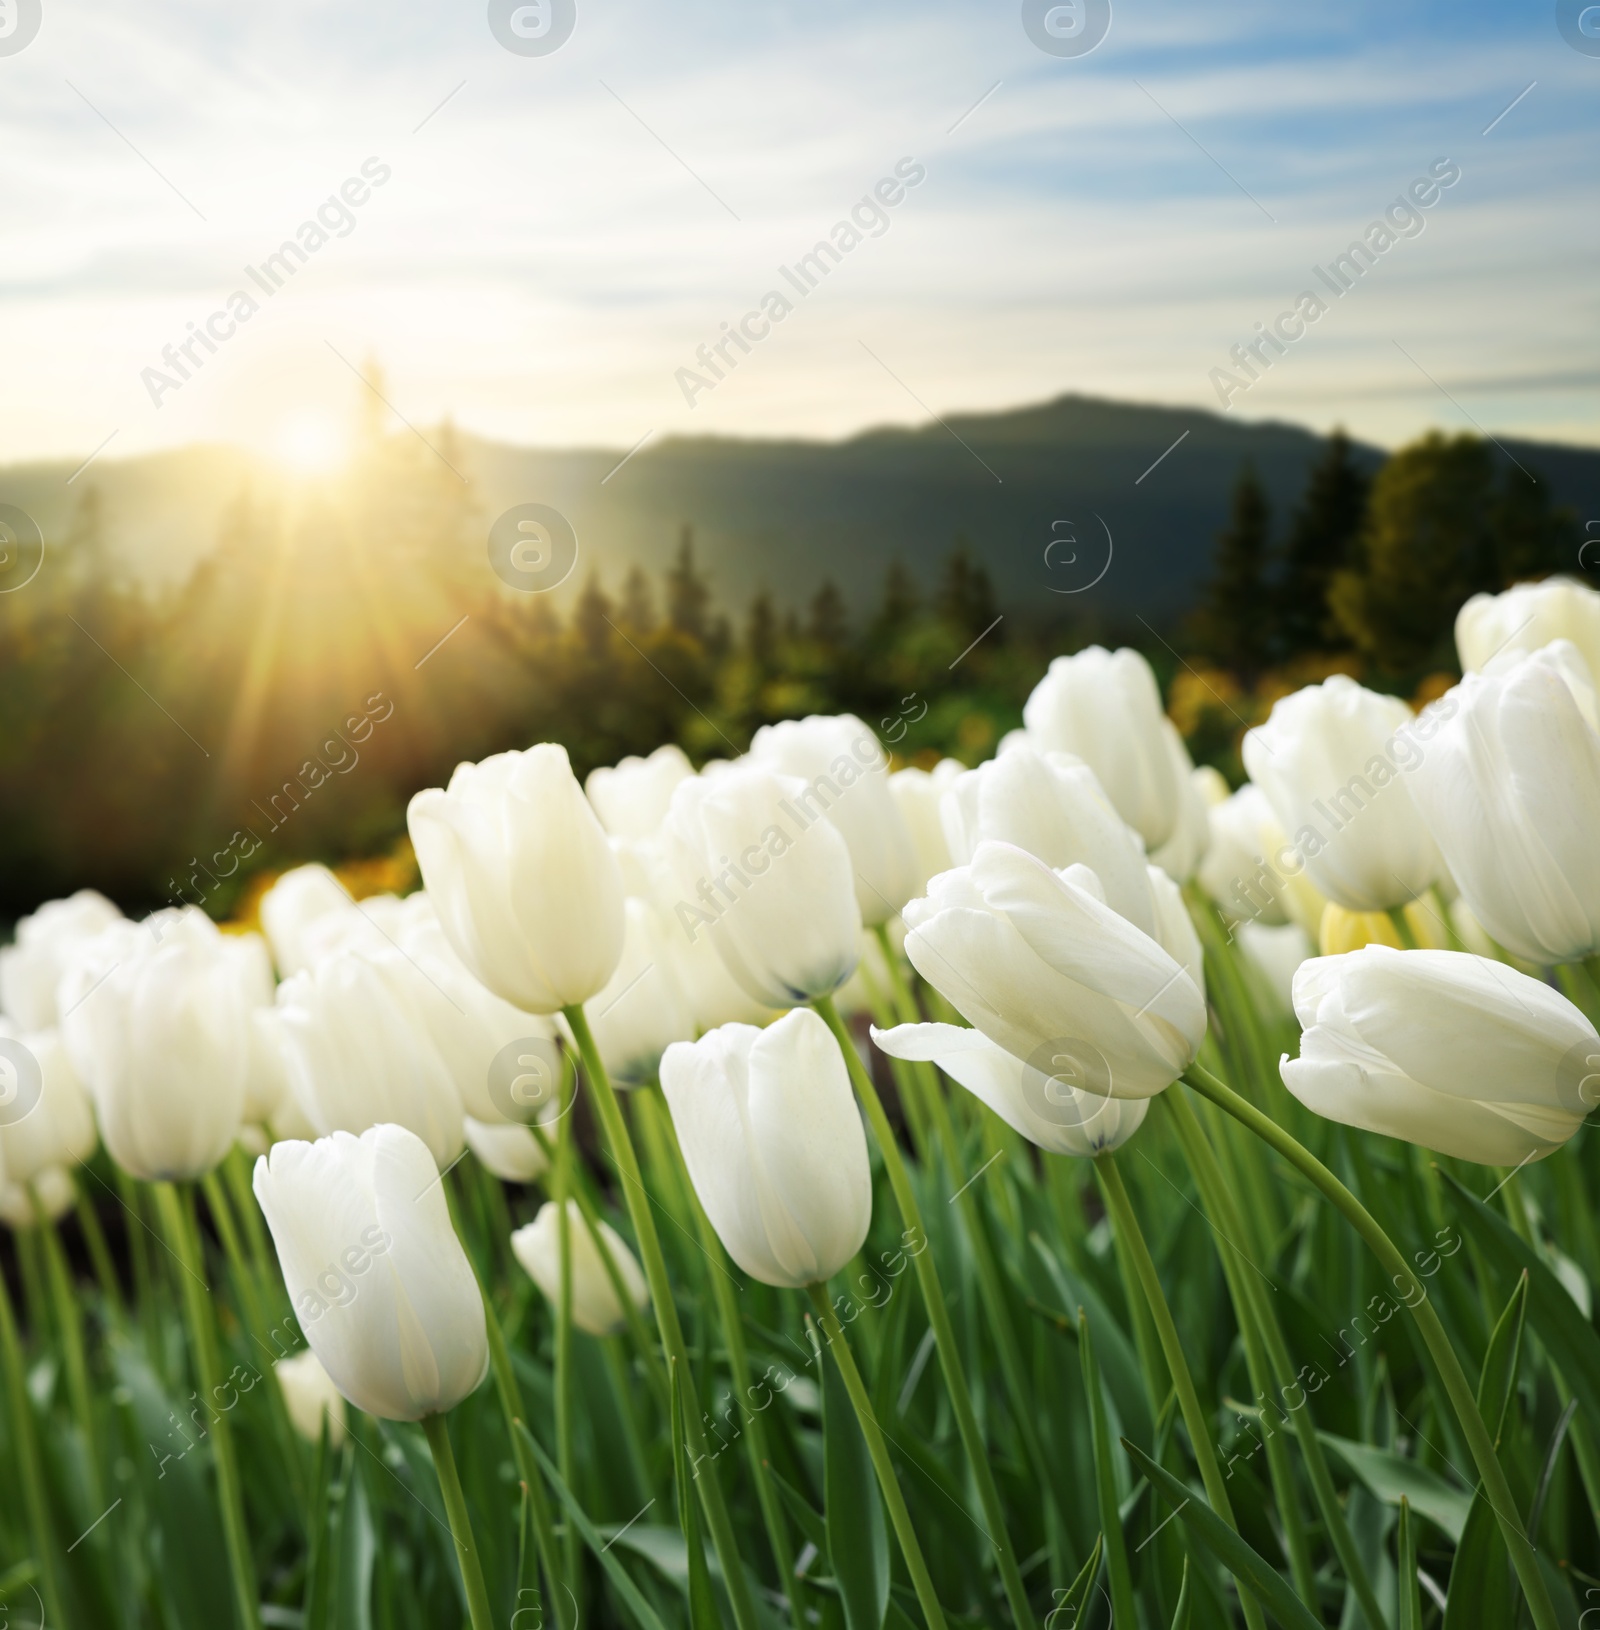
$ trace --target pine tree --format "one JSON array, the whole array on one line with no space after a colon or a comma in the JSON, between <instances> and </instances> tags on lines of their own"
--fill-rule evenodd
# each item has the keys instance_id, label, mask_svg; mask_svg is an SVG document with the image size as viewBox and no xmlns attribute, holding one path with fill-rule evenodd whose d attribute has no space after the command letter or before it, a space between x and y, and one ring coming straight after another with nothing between
<instances>
[{"instance_id":1,"label":"pine tree","mask_svg":"<svg viewBox=\"0 0 1600 1630\"><path fill-rule=\"evenodd\" d=\"M744 642L745 652L750 661L763 672L771 671L777 659L778 629L777 615L770 595L764 588L752 601L747 618Z\"/></svg>"},{"instance_id":2,"label":"pine tree","mask_svg":"<svg viewBox=\"0 0 1600 1630\"><path fill-rule=\"evenodd\" d=\"M711 600L709 580L695 565L692 527L686 524L682 527L676 559L666 575L667 620L676 631L702 644L706 642L708 631L708 612Z\"/></svg>"},{"instance_id":3,"label":"pine tree","mask_svg":"<svg viewBox=\"0 0 1600 1630\"><path fill-rule=\"evenodd\" d=\"M828 578L820 587L810 603L807 631L808 638L828 651L837 651L843 648L847 637L848 614L843 596L834 582Z\"/></svg>"},{"instance_id":4,"label":"pine tree","mask_svg":"<svg viewBox=\"0 0 1600 1630\"><path fill-rule=\"evenodd\" d=\"M1341 629L1328 608L1328 590L1335 574L1350 562L1365 513L1371 481L1352 459L1351 443L1342 428L1335 428L1308 474L1307 483L1284 543L1278 595L1278 635L1283 655L1330 649L1343 643Z\"/></svg>"},{"instance_id":5,"label":"pine tree","mask_svg":"<svg viewBox=\"0 0 1600 1630\"><path fill-rule=\"evenodd\" d=\"M1273 629L1273 597L1267 579L1271 512L1253 465L1243 464L1233 490L1229 525L1217 536L1211 575L1198 617L1201 650L1212 660L1248 678L1258 673L1268 657Z\"/></svg>"},{"instance_id":6,"label":"pine tree","mask_svg":"<svg viewBox=\"0 0 1600 1630\"><path fill-rule=\"evenodd\" d=\"M1452 437L1434 431L1395 453L1375 476L1366 518L1351 565L1334 577L1329 605L1355 648L1389 673L1404 674L1429 664L1452 662L1451 635L1456 608L1475 590L1499 586L1493 518L1494 463L1488 443L1467 433Z\"/></svg>"},{"instance_id":7,"label":"pine tree","mask_svg":"<svg viewBox=\"0 0 1600 1630\"><path fill-rule=\"evenodd\" d=\"M618 621L630 636L636 638L647 636L655 629L657 618L653 591L646 575L640 567L636 565L629 569L624 585Z\"/></svg>"},{"instance_id":8,"label":"pine tree","mask_svg":"<svg viewBox=\"0 0 1600 1630\"><path fill-rule=\"evenodd\" d=\"M871 640L874 646L883 646L893 641L915 618L918 602L915 581L903 562L896 558L889 566L885 577L883 599L871 627Z\"/></svg>"},{"instance_id":9,"label":"pine tree","mask_svg":"<svg viewBox=\"0 0 1600 1630\"><path fill-rule=\"evenodd\" d=\"M935 602L938 617L965 640L974 639L991 628L999 615L990 577L982 564L973 559L966 537L958 537L946 564Z\"/></svg>"},{"instance_id":10,"label":"pine tree","mask_svg":"<svg viewBox=\"0 0 1600 1630\"><path fill-rule=\"evenodd\" d=\"M604 592L599 573L594 571L586 582L573 615L572 627L582 651L593 660L603 658L609 650L614 608L610 599Z\"/></svg>"},{"instance_id":11,"label":"pine tree","mask_svg":"<svg viewBox=\"0 0 1600 1630\"><path fill-rule=\"evenodd\" d=\"M1503 471L1502 490L1492 506L1491 521L1495 544L1494 581L1483 586L1497 590L1520 580L1535 578L1569 567L1578 554L1576 516L1570 508L1552 509L1548 486L1518 464L1508 464Z\"/></svg>"}]
</instances>

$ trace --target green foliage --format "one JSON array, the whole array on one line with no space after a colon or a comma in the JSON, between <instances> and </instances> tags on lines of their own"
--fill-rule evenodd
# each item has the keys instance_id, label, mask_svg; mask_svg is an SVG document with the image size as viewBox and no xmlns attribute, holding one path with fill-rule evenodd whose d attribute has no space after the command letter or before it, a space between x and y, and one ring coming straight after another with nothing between
<instances>
[{"instance_id":1,"label":"green foliage","mask_svg":"<svg viewBox=\"0 0 1600 1630\"><path fill-rule=\"evenodd\" d=\"M1278 640L1285 653L1339 648L1343 635L1328 610L1328 591L1334 576L1348 564L1366 512L1371 481L1354 461L1350 441L1340 427L1331 431L1321 457L1313 466L1283 546L1281 576L1277 586Z\"/></svg>"},{"instance_id":2,"label":"green foliage","mask_svg":"<svg viewBox=\"0 0 1600 1630\"><path fill-rule=\"evenodd\" d=\"M1270 516L1266 496L1253 467L1244 465L1234 487L1230 523L1217 538L1211 578L1195 620L1199 650L1221 665L1250 677L1259 672L1269 657L1273 641L1273 593L1269 584Z\"/></svg>"}]
</instances>

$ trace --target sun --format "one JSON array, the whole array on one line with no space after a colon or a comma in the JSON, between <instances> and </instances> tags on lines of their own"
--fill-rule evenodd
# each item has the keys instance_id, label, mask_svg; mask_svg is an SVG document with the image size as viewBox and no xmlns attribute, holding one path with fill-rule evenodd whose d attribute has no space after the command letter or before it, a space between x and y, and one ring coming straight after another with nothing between
<instances>
[{"instance_id":1,"label":"sun","mask_svg":"<svg viewBox=\"0 0 1600 1630\"><path fill-rule=\"evenodd\" d=\"M293 415L281 422L274 439L274 449L278 458L297 475L308 477L326 476L341 468L347 461L349 453L349 437L346 428L338 419L326 413L309 411Z\"/></svg>"}]
</instances>

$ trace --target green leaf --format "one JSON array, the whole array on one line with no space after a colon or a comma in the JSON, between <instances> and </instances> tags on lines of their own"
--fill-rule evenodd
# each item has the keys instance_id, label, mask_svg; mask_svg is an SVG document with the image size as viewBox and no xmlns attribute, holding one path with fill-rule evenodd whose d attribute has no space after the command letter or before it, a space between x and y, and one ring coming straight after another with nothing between
<instances>
[{"instance_id":1,"label":"green leaf","mask_svg":"<svg viewBox=\"0 0 1600 1630\"><path fill-rule=\"evenodd\" d=\"M1443 1630L1502 1630L1513 1623L1511 1564L1492 1509L1480 1491L1473 1501L1471 1510L1456 1550L1449 1581Z\"/></svg>"},{"instance_id":2,"label":"green leaf","mask_svg":"<svg viewBox=\"0 0 1600 1630\"><path fill-rule=\"evenodd\" d=\"M769 1463L766 1469L784 1502L807 1540L821 1553L826 1553L827 1545L825 1524L822 1514Z\"/></svg>"},{"instance_id":3,"label":"green leaf","mask_svg":"<svg viewBox=\"0 0 1600 1630\"><path fill-rule=\"evenodd\" d=\"M1462 1202L1462 1216L1484 1256L1512 1279L1525 1270L1528 1276L1528 1315L1548 1354L1574 1394L1592 1430L1600 1434L1600 1338L1554 1273L1508 1224L1451 1175L1441 1170L1441 1174Z\"/></svg>"},{"instance_id":4,"label":"green leaf","mask_svg":"<svg viewBox=\"0 0 1600 1630\"><path fill-rule=\"evenodd\" d=\"M335 1593L335 1609L331 1622L341 1630L371 1630L371 1587L377 1548L375 1532L360 1459L352 1459L347 1480L338 1542L339 1546Z\"/></svg>"},{"instance_id":5,"label":"green leaf","mask_svg":"<svg viewBox=\"0 0 1600 1630\"><path fill-rule=\"evenodd\" d=\"M1421 1607L1415 1532L1409 1500L1402 1495L1399 1510L1396 1630L1421 1630Z\"/></svg>"},{"instance_id":6,"label":"green leaf","mask_svg":"<svg viewBox=\"0 0 1600 1630\"><path fill-rule=\"evenodd\" d=\"M1472 1506L1472 1493L1449 1482L1432 1469L1388 1451L1319 1430L1319 1440L1337 1454L1352 1474L1378 1499L1397 1506L1402 1498L1408 1500L1413 1511L1434 1523L1459 1544Z\"/></svg>"},{"instance_id":7,"label":"green leaf","mask_svg":"<svg viewBox=\"0 0 1600 1630\"><path fill-rule=\"evenodd\" d=\"M536 1458L548 1482L562 1503L584 1542L595 1556L617 1594L646 1630L664 1630L660 1619L584 1512L576 1497L561 1477L555 1466L520 1420L513 1424L526 1449Z\"/></svg>"},{"instance_id":8,"label":"green leaf","mask_svg":"<svg viewBox=\"0 0 1600 1630\"><path fill-rule=\"evenodd\" d=\"M1088 1403L1102 1535L1107 1556L1114 1620L1125 1625L1137 1625L1137 1620L1119 1502L1100 1375L1094 1357L1088 1315L1080 1308L1078 1316L1079 1347L1084 1385Z\"/></svg>"},{"instance_id":9,"label":"green leaf","mask_svg":"<svg viewBox=\"0 0 1600 1630\"><path fill-rule=\"evenodd\" d=\"M843 1603L848 1630L881 1630L889 1596L889 1552L884 1512L866 1442L836 1363L826 1360L819 1366L823 1375L824 1515L828 1555Z\"/></svg>"},{"instance_id":10,"label":"green leaf","mask_svg":"<svg viewBox=\"0 0 1600 1630\"><path fill-rule=\"evenodd\" d=\"M1498 1448L1516 1383L1528 1297L1528 1274L1524 1270L1492 1333L1477 1391L1477 1405Z\"/></svg>"},{"instance_id":11,"label":"green leaf","mask_svg":"<svg viewBox=\"0 0 1600 1630\"><path fill-rule=\"evenodd\" d=\"M672 1436L679 1525L686 1547L690 1620L693 1630L720 1630L700 1528L699 1500L692 1486L686 1446L681 1377L675 1359L671 1363Z\"/></svg>"},{"instance_id":12,"label":"green leaf","mask_svg":"<svg viewBox=\"0 0 1600 1630\"><path fill-rule=\"evenodd\" d=\"M1171 1630L1189 1630L1192 1602L1190 1580L1190 1563L1187 1553L1184 1558L1181 1576L1179 1596L1174 1613Z\"/></svg>"},{"instance_id":13,"label":"green leaf","mask_svg":"<svg viewBox=\"0 0 1600 1630\"><path fill-rule=\"evenodd\" d=\"M1216 1556L1287 1630L1322 1630L1318 1620L1294 1593L1287 1581L1198 1495L1185 1487L1179 1480L1124 1437L1121 1444L1134 1463L1164 1497L1197 1540Z\"/></svg>"}]
</instances>

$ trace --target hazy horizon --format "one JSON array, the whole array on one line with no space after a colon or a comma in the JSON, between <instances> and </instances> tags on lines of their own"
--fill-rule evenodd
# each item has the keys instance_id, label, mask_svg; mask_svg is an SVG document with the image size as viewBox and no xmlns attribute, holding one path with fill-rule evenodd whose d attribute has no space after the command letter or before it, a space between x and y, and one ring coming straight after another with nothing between
<instances>
[{"instance_id":1,"label":"hazy horizon","mask_svg":"<svg viewBox=\"0 0 1600 1630\"><path fill-rule=\"evenodd\" d=\"M1058 59L1032 44L1013 5L808 11L580 7L573 35L549 56L517 56L496 41L480 8L390 7L381 25L304 0L257 19L175 4L158 30L106 5L47 11L36 39L1 60L12 165L12 230L4 283L14 387L0 404L4 462L119 457L205 441L330 463L366 357L383 361L393 410L414 425L441 420L507 446L624 449L667 434L824 439L1075 394L1219 410L1216 374L1309 291L1329 309L1229 401L1229 419L1284 421L1392 447L1431 425L1593 446L1600 364L1572 338L1595 329L1591 274L1600 222L1583 153L1597 126L1591 90L1600 62L1567 46L1548 7L1527 15L1433 1L1401 14L1372 2L1313 17L1250 2L1201 18L1173 2L1115 9L1109 36L1089 55ZM725 362L719 380L696 357L777 292L795 308ZM1395 204L1384 247L1343 291L1321 274ZM788 273L855 212L856 243L799 285ZM1460 173L1415 209L1405 199L1443 165ZM215 320L210 350L191 338Z\"/></svg>"}]
</instances>

